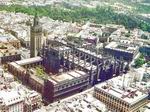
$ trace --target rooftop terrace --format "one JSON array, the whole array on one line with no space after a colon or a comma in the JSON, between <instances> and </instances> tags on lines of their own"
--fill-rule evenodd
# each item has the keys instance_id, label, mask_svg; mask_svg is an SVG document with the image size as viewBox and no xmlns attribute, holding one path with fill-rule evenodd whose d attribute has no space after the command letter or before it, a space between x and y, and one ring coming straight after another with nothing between
<instances>
[{"instance_id":1,"label":"rooftop terrace","mask_svg":"<svg viewBox=\"0 0 150 112\"><path fill-rule=\"evenodd\" d=\"M85 73L85 72L77 70L73 70L75 71L71 71L63 73L62 73L59 75L54 75L50 76L52 80L56 82L57 83L66 81L71 80L75 79L73 78L77 78L88 75Z\"/></svg>"}]
</instances>

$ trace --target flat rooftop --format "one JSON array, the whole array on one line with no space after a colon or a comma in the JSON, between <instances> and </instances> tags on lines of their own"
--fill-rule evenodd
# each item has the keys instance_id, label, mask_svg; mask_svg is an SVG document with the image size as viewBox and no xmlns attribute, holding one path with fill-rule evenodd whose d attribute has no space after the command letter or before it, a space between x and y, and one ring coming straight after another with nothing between
<instances>
[{"instance_id":1,"label":"flat rooftop","mask_svg":"<svg viewBox=\"0 0 150 112\"><path fill-rule=\"evenodd\" d=\"M4 43L0 43L0 57L13 55L18 54L19 54L19 53L18 49L17 49L10 44L9 43L5 44Z\"/></svg>"},{"instance_id":2,"label":"flat rooftop","mask_svg":"<svg viewBox=\"0 0 150 112\"><path fill-rule=\"evenodd\" d=\"M138 102L147 97L149 95L145 92L143 91L145 90L141 90L144 88L139 88L138 86L134 87L133 84L134 82L131 83L131 80L130 82L125 80L124 79L124 77L123 76L119 76L115 78L114 78L102 83L95 86L95 88L105 92L105 93L113 96L131 105L133 105ZM132 77L128 77L129 81L131 78ZM124 80L124 82L123 84L123 79Z\"/></svg>"},{"instance_id":3,"label":"flat rooftop","mask_svg":"<svg viewBox=\"0 0 150 112\"><path fill-rule=\"evenodd\" d=\"M22 70L20 71L25 71L25 68L24 68L16 63L15 62L11 62L10 65L11 65L17 69Z\"/></svg>"},{"instance_id":4,"label":"flat rooftop","mask_svg":"<svg viewBox=\"0 0 150 112\"><path fill-rule=\"evenodd\" d=\"M43 60L41 57L32 57L34 58L23 59L25 60L16 61L17 64L22 66L28 64L39 62Z\"/></svg>"},{"instance_id":5,"label":"flat rooftop","mask_svg":"<svg viewBox=\"0 0 150 112\"><path fill-rule=\"evenodd\" d=\"M17 92L19 91L13 91L15 90L10 91L6 91L2 90L4 91L0 91L0 100L8 106L19 102L23 101L23 97L21 97L21 95Z\"/></svg>"},{"instance_id":6,"label":"flat rooftop","mask_svg":"<svg viewBox=\"0 0 150 112\"><path fill-rule=\"evenodd\" d=\"M15 37L9 34L0 34L0 42L4 42L5 43L13 41L18 41Z\"/></svg>"},{"instance_id":7,"label":"flat rooftop","mask_svg":"<svg viewBox=\"0 0 150 112\"><path fill-rule=\"evenodd\" d=\"M112 49L120 51L128 52L133 53L138 49L138 46L135 46L131 44L123 43L119 42L121 43L117 42L111 42L104 48Z\"/></svg>"},{"instance_id":8,"label":"flat rooftop","mask_svg":"<svg viewBox=\"0 0 150 112\"><path fill-rule=\"evenodd\" d=\"M66 72L64 72L57 74L48 74L44 71L43 67L39 66L40 67L36 66L38 67L32 68L29 69L32 77L33 78L38 81L42 84L43 84L43 80L46 79L47 79L53 83L54 85L58 84L62 82L73 80L73 79L82 77L87 76L87 75L88 74L83 71L78 70L74 70Z\"/></svg>"},{"instance_id":9,"label":"flat rooftop","mask_svg":"<svg viewBox=\"0 0 150 112\"><path fill-rule=\"evenodd\" d=\"M63 73L62 73L55 75L51 75L49 78L49 79L53 84L57 84L63 82L75 79L75 78L79 78L87 75L88 74L84 72L79 70L74 70L72 71L67 72Z\"/></svg>"}]
</instances>

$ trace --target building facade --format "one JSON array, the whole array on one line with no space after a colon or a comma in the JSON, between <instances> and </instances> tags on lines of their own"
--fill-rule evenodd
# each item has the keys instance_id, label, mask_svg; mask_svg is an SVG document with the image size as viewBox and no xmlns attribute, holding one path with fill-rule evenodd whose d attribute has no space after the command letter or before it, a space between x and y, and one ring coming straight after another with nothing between
<instances>
[{"instance_id":1,"label":"building facade","mask_svg":"<svg viewBox=\"0 0 150 112\"><path fill-rule=\"evenodd\" d=\"M31 91L27 96L27 100L25 100L24 107L24 112L33 112L33 110L39 109L42 105L41 101L42 103L42 99L41 95L40 95L36 92L35 91Z\"/></svg>"},{"instance_id":2,"label":"building facade","mask_svg":"<svg viewBox=\"0 0 150 112\"><path fill-rule=\"evenodd\" d=\"M144 46L140 47L139 51L144 54L147 60L150 60L150 46L146 45L148 46Z\"/></svg>"},{"instance_id":3,"label":"building facade","mask_svg":"<svg viewBox=\"0 0 150 112\"><path fill-rule=\"evenodd\" d=\"M108 82L106 82L99 84L94 87L94 96L105 104L107 104L106 105L110 111L119 112L142 112L141 108L142 109L149 101L148 100L148 93L143 90L144 89L139 86L135 87L129 86L128 87L123 84L124 82L121 81L125 79L121 79L120 81L120 77L118 78L119 77L112 79ZM129 85L129 83L126 84Z\"/></svg>"},{"instance_id":4,"label":"building facade","mask_svg":"<svg viewBox=\"0 0 150 112\"><path fill-rule=\"evenodd\" d=\"M74 94L77 93L78 93L86 89L89 85L89 75L86 73L82 71L78 70L72 70L74 71L69 71L56 76L52 76L47 80L45 81L44 92L44 96L45 96L44 98L45 100L50 102L59 101L61 99ZM61 77L61 81L60 79Z\"/></svg>"},{"instance_id":5,"label":"building facade","mask_svg":"<svg viewBox=\"0 0 150 112\"><path fill-rule=\"evenodd\" d=\"M0 111L3 112L24 112L24 100L22 96L21 98L21 94L20 96L17 91L10 91L12 92L6 91L0 91Z\"/></svg>"},{"instance_id":6,"label":"building facade","mask_svg":"<svg viewBox=\"0 0 150 112\"><path fill-rule=\"evenodd\" d=\"M60 71L59 69L59 73L48 72L44 71L46 72L43 74L45 77L40 77L42 76L38 74L36 67L41 66L43 66L44 68L43 59L40 57L35 57L33 58L27 59L19 61L13 62L11 62L8 66L8 70L20 80L22 81L22 83L29 86L33 89L37 91L42 94L43 99L47 102L51 102L59 100L64 97L68 96L81 91L85 89L89 86L89 74L81 70L75 70L77 69L71 70L73 69L67 70L63 68Z\"/></svg>"},{"instance_id":7,"label":"building facade","mask_svg":"<svg viewBox=\"0 0 150 112\"><path fill-rule=\"evenodd\" d=\"M105 47L105 52L108 53L108 54L113 56L118 59L122 59L128 61L132 61L136 55L137 55L139 51L139 47L138 46L133 44L134 43L128 43L128 41L126 42L127 41L123 42L111 42L107 45Z\"/></svg>"}]
</instances>

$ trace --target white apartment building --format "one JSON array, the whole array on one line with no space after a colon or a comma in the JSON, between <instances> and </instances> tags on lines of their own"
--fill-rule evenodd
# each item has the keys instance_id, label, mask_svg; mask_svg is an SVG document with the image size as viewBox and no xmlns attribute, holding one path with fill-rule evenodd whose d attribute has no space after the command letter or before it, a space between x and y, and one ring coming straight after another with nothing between
<instances>
[{"instance_id":1,"label":"white apartment building","mask_svg":"<svg viewBox=\"0 0 150 112\"><path fill-rule=\"evenodd\" d=\"M4 90L2 91L0 91L0 112L23 112L24 111L23 107L24 109L24 100L21 96L17 91L13 91L12 89L12 91Z\"/></svg>"}]
</instances>

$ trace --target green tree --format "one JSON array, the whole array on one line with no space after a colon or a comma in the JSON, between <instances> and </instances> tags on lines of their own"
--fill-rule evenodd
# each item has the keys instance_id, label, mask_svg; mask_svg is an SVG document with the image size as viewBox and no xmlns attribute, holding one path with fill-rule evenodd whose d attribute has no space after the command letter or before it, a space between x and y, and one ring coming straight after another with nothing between
<instances>
[{"instance_id":1,"label":"green tree","mask_svg":"<svg viewBox=\"0 0 150 112\"><path fill-rule=\"evenodd\" d=\"M27 6L29 7L18 5L12 5L8 6L4 5L0 5L0 11L4 11L3 10L10 12L14 12L19 13L17 12L25 13L30 15L34 15L37 11L40 17L41 16L47 16L55 20L60 20L68 22L70 21L75 22L83 23L87 21L88 21L100 24L115 24L124 25L126 28L131 29L136 28L140 28L145 31L149 31L150 33L150 26L149 22L142 20L141 22L141 18L137 18L137 16L129 14L119 14L114 11L111 7L101 7L99 6L95 8L88 8L82 7L66 9L67 8L48 6L50 5L44 6Z\"/></svg>"},{"instance_id":2,"label":"green tree","mask_svg":"<svg viewBox=\"0 0 150 112\"><path fill-rule=\"evenodd\" d=\"M145 60L141 58L137 58L139 59L136 59L134 63L135 63L135 67L137 68L143 66L141 65L145 64Z\"/></svg>"}]
</instances>

